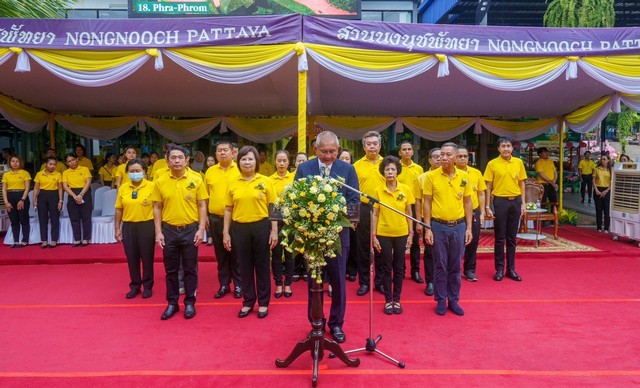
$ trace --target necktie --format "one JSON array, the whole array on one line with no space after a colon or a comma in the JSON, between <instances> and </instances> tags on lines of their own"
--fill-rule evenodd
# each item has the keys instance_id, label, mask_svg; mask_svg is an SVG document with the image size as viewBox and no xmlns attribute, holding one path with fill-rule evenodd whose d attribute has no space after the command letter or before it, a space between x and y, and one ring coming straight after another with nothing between
<instances>
[{"instance_id":1,"label":"necktie","mask_svg":"<svg viewBox=\"0 0 640 388\"><path fill-rule=\"evenodd\" d=\"M330 174L330 172L329 167L323 164L321 166L321 176L324 178L328 177Z\"/></svg>"}]
</instances>

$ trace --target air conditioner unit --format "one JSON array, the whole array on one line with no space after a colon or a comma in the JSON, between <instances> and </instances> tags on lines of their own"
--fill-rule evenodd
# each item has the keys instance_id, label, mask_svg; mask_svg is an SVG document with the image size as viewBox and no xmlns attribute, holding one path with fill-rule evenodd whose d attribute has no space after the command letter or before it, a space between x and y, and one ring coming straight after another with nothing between
<instances>
[{"instance_id":1,"label":"air conditioner unit","mask_svg":"<svg viewBox=\"0 0 640 388\"><path fill-rule=\"evenodd\" d=\"M612 171L612 183L610 211L610 232L614 235L613 240L617 240L620 235L640 242L640 164L635 162L628 162L626 163L616 163Z\"/></svg>"}]
</instances>

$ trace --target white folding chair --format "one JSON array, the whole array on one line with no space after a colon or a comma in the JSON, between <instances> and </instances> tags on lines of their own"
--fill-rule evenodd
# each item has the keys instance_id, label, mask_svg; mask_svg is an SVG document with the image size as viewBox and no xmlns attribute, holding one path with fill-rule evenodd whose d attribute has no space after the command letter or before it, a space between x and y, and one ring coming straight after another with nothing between
<instances>
[{"instance_id":1,"label":"white folding chair","mask_svg":"<svg viewBox=\"0 0 640 388\"><path fill-rule=\"evenodd\" d=\"M103 200L103 194L108 191L112 189L109 187L102 186L102 187L97 188L95 192L95 197L93 200L93 205L92 216L99 216L102 214Z\"/></svg>"},{"instance_id":2,"label":"white folding chair","mask_svg":"<svg viewBox=\"0 0 640 388\"><path fill-rule=\"evenodd\" d=\"M115 228L114 224L115 206L118 190L116 189L110 189L102 194L102 205L101 216L92 216L92 243L103 244L112 243L116 243L115 236Z\"/></svg>"}]
</instances>

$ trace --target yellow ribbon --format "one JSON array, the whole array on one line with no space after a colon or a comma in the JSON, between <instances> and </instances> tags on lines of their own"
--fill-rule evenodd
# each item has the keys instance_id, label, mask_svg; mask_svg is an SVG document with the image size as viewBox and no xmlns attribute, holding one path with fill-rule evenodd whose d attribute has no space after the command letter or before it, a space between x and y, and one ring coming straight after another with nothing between
<instances>
[{"instance_id":1,"label":"yellow ribbon","mask_svg":"<svg viewBox=\"0 0 640 388\"><path fill-rule=\"evenodd\" d=\"M147 54L153 57L157 57L156 58L159 56L159 52L158 49L152 48L154 49L147 49L145 50Z\"/></svg>"},{"instance_id":2,"label":"yellow ribbon","mask_svg":"<svg viewBox=\"0 0 640 388\"><path fill-rule=\"evenodd\" d=\"M23 51L23 49L18 47L10 47L9 50L16 54L20 55Z\"/></svg>"}]
</instances>

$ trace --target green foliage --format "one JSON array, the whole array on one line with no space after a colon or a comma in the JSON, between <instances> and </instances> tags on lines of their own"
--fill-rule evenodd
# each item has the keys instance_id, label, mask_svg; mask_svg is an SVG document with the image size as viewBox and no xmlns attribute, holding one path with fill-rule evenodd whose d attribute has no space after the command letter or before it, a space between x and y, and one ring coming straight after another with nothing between
<instances>
[{"instance_id":1,"label":"green foliage","mask_svg":"<svg viewBox=\"0 0 640 388\"><path fill-rule=\"evenodd\" d=\"M349 12L354 12L356 11L355 6L355 2L351 0L329 0L329 2L337 8L339 8Z\"/></svg>"},{"instance_id":2,"label":"green foliage","mask_svg":"<svg viewBox=\"0 0 640 388\"><path fill-rule=\"evenodd\" d=\"M64 18L65 14L64 11L70 8L79 1L77 0L0 0L0 17L13 18Z\"/></svg>"},{"instance_id":3,"label":"green foliage","mask_svg":"<svg viewBox=\"0 0 640 388\"><path fill-rule=\"evenodd\" d=\"M640 122L640 118L637 112L634 111L625 106L624 106L622 110L618 115L617 130L619 141L621 143L622 153L626 153L626 147L628 144L628 138L633 135L633 130L636 123Z\"/></svg>"},{"instance_id":4,"label":"green foliage","mask_svg":"<svg viewBox=\"0 0 640 388\"><path fill-rule=\"evenodd\" d=\"M615 23L615 17L614 0L552 0L549 4L544 16L543 22L546 27L586 27L590 28L597 27L613 27Z\"/></svg>"},{"instance_id":5,"label":"green foliage","mask_svg":"<svg viewBox=\"0 0 640 388\"><path fill-rule=\"evenodd\" d=\"M563 209L559 212L558 217L558 219L560 223L565 224L576 225L578 220L578 213L574 210Z\"/></svg>"}]
</instances>

